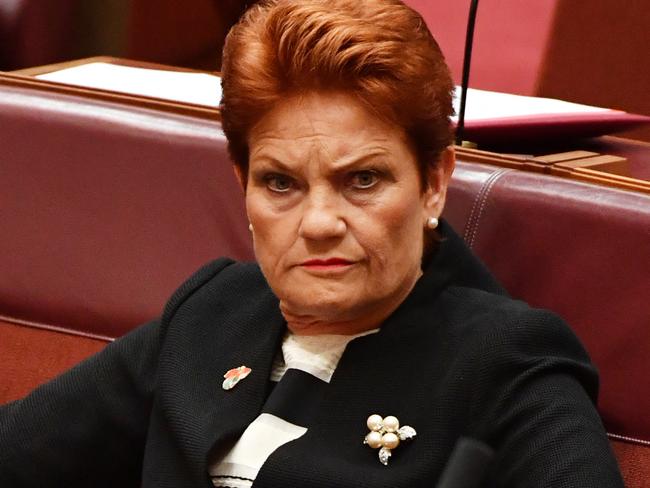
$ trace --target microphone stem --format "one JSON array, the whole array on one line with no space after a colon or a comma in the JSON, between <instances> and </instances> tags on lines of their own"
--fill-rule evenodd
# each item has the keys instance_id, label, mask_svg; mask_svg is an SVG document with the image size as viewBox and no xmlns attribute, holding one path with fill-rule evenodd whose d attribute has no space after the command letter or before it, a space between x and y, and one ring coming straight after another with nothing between
<instances>
[{"instance_id":1,"label":"microphone stem","mask_svg":"<svg viewBox=\"0 0 650 488\"><path fill-rule=\"evenodd\" d=\"M462 77L460 107L458 116L458 120L456 132L456 145L462 145L463 139L465 116L465 111L468 85L469 81L470 68L475 24L478 5L478 0L472 0L470 6L467 28L464 53Z\"/></svg>"}]
</instances>

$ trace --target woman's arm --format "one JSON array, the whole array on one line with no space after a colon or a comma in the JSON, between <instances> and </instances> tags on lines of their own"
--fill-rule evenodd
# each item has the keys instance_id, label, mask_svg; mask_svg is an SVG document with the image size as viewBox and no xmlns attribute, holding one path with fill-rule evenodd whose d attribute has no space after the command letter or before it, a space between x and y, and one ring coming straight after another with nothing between
<instances>
[{"instance_id":1,"label":"woman's arm","mask_svg":"<svg viewBox=\"0 0 650 488\"><path fill-rule=\"evenodd\" d=\"M103 350L52 381L39 387L25 398L0 407L0 487L73 486L138 486L152 395L156 380L156 370L159 345L159 321L154 321L143 326L111 344Z\"/></svg>"},{"instance_id":2,"label":"woman's arm","mask_svg":"<svg viewBox=\"0 0 650 488\"><path fill-rule=\"evenodd\" d=\"M579 341L563 321L549 312L528 309L495 326L484 336L479 354L480 367L476 385L477 398L474 404L480 408L472 418L481 419L475 427L480 436L498 451L491 472L491 486L507 487L572 488L586 487L623 488L623 483L603 426L595 406L598 387L597 373Z\"/></svg>"}]
</instances>

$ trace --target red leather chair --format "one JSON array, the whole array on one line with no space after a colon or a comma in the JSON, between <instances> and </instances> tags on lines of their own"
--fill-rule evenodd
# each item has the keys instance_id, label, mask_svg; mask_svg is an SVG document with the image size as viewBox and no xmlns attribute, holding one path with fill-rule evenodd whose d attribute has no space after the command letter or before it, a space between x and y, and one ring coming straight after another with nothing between
<instances>
[{"instance_id":1,"label":"red leather chair","mask_svg":"<svg viewBox=\"0 0 650 488\"><path fill-rule=\"evenodd\" d=\"M253 257L240 191L225 150L225 141L217 121L33 89L0 85L1 209L0 280L0 402L16 398L136 325L158 315L164 302L178 284L202 263L222 254L245 260ZM553 177L460 161L452 181L445 216L514 296L561 313L584 342L601 372L602 384L599 408L629 487L644 487L650 475L650 389L647 382L650 311L647 300L650 278L650 196Z\"/></svg>"},{"instance_id":2,"label":"red leather chair","mask_svg":"<svg viewBox=\"0 0 650 488\"><path fill-rule=\"evenodd\" d=\"M202 264L223 254L242 259L253 258L241 191L228 160L219 122L123 104L0 84L0 209L0 228L4 231L0 243L0 349L0 403L18 397L137 325L159 315L166 300L180 283Z\"/></svg>"},{"instance_id":3,"label":"red leather chair","mask_svg":"<svg viewBox=\"0 0 650 488\"><path fill-rule=\"evenodd\" d=\"M647 49L650 10L645 0L630 0L623 6L619 0L537 0L530 2L515 0L480 0L475 31L470 86L483 89L563 99L580 103L612 108L650 116L650 98L647 94L650 83L650 56L643 55ZM460 85L467 19L470 1L438 0L403 0L409 5L419 11L441 46L456 80ZM646 127L627 132L628 137L650 141L650 128Z\"/></svg>"},{"instance_id":4,"label":"red leather chair","mask_svg":"<svg viewBox=\"0 0 650 488\"><path fill-rule=\"evenodd\" d=\"M650 277L650 195L594 185L556 177L480 164L459 162L449 192L445 215L513 296L536 306L552 309L564 317L584 343L601 375L599 409L628 487L648 487L650 479L650 393L648 349L650 345L650 306L648 302Z\"/></svg>"}]
</instances>

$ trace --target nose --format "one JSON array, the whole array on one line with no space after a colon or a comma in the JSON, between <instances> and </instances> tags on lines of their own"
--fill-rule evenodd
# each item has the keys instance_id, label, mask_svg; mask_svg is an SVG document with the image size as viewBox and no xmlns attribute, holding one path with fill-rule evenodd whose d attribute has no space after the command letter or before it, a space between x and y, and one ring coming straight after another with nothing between
<instances>
[{"instance_id":1,"label":"nose","mask_svg":"<svg viewBox=\"0 0 650 488\"><path fill-rule=\"evenodd\" d=\"M299 229L299 234L302 238L310 240L327 240L344 236L347 228L337 197L326 190L313 189L309 193L304 202L303 213Z\"/></svg>"}]
</instances>

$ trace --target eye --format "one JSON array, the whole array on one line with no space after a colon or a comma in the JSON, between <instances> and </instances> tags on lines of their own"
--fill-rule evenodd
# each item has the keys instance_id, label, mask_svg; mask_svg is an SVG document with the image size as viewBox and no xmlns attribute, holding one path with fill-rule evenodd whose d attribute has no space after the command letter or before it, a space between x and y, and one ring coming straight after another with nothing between
<instances>
[{"instance_id":1,"label":"eye","mask_svg":"<svg viewBox=\"0 0 650 488\"><path fill-rule=\"evenodd\" d=\"M376 171L370 170L365 170L361 171L357 171L351 175L350 184L353 188L358 189L368 189L374 187L379 181L379 175Z\"/></svg>"},{"instance_id":2,"label":"eye","mask_svg":"<svg viewBox=\"0 0 650 488\"><path fill-rule=\"evenodd\" d=\"M288 176L280 174L269 174L264 177L264 180L268 189L274 192L281 193L288 192L292 188L293 184L293 179Z\"/></svg>"}]
</instances>

